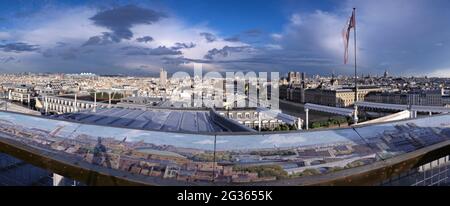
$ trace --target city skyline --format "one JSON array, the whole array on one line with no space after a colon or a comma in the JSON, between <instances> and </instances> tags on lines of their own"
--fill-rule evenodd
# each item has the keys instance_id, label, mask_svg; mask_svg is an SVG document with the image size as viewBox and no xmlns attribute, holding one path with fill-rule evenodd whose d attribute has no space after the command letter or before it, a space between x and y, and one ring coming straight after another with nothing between
<instances>
[{"instance_id":1,"label":"city skyline","mask_svg":"<svg viewBox=\"0 0 450 206\"><path fill-rule=\"evenodd\" d=\"M318 2L304 1L227 1L210 3L198 1L181 2L168 0L164 1L108 1L104 2L90 1L3 1L0 5L0 69L3 73L22 72L80 73L87 72L102 74L156 75L162 67L170 74L179 71L192 71L195 63L202 63L205 71L277 71L283 74L289 71L303 71L309 74L328 75L332 73L348 75L352 73L352 64L343 65L343 47L341 32L353 7L357 7L359 67L362 74L382 74L387 68L390 74L398 76L432 76L448 77L450 73L450 63L446 57L450 51L447 47L449 30L445 28L447 14L444 9L449 3L445 1L436 1L432 5L423 0L405 1L322 1Z\"/></svg>"}]
</instances>

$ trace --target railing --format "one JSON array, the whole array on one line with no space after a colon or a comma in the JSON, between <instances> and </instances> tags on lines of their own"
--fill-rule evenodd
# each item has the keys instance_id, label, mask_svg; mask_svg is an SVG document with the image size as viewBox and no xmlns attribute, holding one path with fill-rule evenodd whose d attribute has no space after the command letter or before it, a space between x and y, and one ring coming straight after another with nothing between
<instances>
[{"instance_id":1,"label":"railing","mask_svg":"<svg viewBox=\"0 0 450 206\"><path fill-rule=\"evenodd\" d=\"M0 152L5 152L52 170L59 174L90 184L121 184L172 185L241 185L259 185L324 184L328 181L332 184L344 184L347 177L354 175L361 178L370 171L379 172L384 168L396 166L399 172L414 166L430 152L440 150L448 152L450 137L450 115L437 115L430 117L338 129L326 130L256 133L247 132L227 133L176 133L160 131L153 131L75 123L9 112L0 112ZM411 162L410 167L402 166L401 162L411 161L411 159L418 160Z\"/></svg>"},{"instance_id":2,"label":"railing","mask_svg":"<svg viewBox=\"0 0 450 206\"><path fill-rule=\"evenodd\" d=\"M418 112L422 112L443 113L448 113L450 112L450 108L449 107L437 106L432 106L416 105L412 105L392 104L381 103L369 102L358 102L355 104L359 107L378 108L378 109L399 110L410 110Z\"/></svg>"}]
</instances>

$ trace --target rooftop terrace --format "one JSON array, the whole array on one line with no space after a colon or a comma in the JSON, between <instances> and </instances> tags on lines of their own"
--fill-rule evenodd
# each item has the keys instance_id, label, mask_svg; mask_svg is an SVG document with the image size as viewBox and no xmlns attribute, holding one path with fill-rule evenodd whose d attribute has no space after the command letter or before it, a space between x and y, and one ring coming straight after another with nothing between
<instances>
[{"instance_id":1,"label":"rooftop terrace","mask_svg":"<svg viewBox=\"0 0 450 206\"><path fill-rule=\"evenodd\" d=\"M95 112L87 111L89 112L69 113L53 116L57 119L72 120L79 122L99 125L123 127L148 130L157 130L173 132L223 132L228 130L211 120L210 113L207 111L173 110L149 110L129 109L113 108L111 109L99 109Z\"/></svg>"}]
</instances>

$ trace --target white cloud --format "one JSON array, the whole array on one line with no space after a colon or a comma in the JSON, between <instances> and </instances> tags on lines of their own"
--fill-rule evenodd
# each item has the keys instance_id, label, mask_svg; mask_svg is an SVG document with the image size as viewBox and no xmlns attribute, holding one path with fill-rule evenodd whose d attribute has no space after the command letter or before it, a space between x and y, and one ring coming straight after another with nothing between
<instances>
[{"instance_id":1,"label":"white cloud","mask_svg":"<svg viewBox=\"0 0 450 206\"><path fill-rule=\"evenodd\" d=\"M282 39L283 37L283 35L282 34L274 33L272 34L271 35L272 39L276 41L278 41Z\"/></svg>"},{"instance_id":2,"label":"white cloud","mask_svg":"<svg viewBox=\"0 0 450 206\"><path fill-rule=\"evenodd\" d=\"M293 14L290 19L291 23L295 25L301 25L303 22L301 16L298 14Z\"/></svg>"},{"instance_id":3,"label":"white cloud","mask_svg":"<svg viewBox=\"0 0 450 206\"><path fill-rule=\"evenodd\" d=\"M0 32L0 40L5 40L9 39L11 35L7 32Z\"/></svg>"},{"instance_id":4,"label":"white cloud","mask_svg":"<svg viewBox=\"0 0 450 206\"><path fill-rule=\"evenodd\" d=\"M345 18L332 13L331 13L318 10L312 13L302 15L302 19L300 23L291 19L291 23L286 25L284 31L279 35L283 37L279 44L284 48L300 52L314 53L324 57L331 58L336 60L340 60L343 53L343 43L341 33L345 23ZM299 16L298 14L293 16Z\"/></svg>"},{"instance_id":5,"label":"white cloud","mask_svg":"<svg viewBox=\"0 0 450 206\"><path fill-rule=\"evenodd\" d=\"M44 70L55 71L100 69L105 73L116 71L120 68L127 69L138 69L142 71L150 71L157 72L161 67L165 66L160 56L131 56L123 55L122 47L129 46L134 46L146 48L156 48L160 46L172 47L177 43L195 44L194 48L180 48L184 58L195 59L202 59L209 50L226 46L246 46L241 42L225 42L220 34L204 25L189 25L171 15L151 25L140 24L134 26L130 29L133 33L133 38L129 40L123 40L119 43L113 43L106 45L81 47L91 37L100 35L104 32L110 32L107 28L96 26L89 18L97 13L96 9L85 7L76 7L74 8L63 8L43 11L33 16L37 17L30 23L24 23L20 28L12 29L11 34L4 32L0 33L0 38L14 37L13 41L40 45L40 53L30 53L10 54L20 60L20 64L14 64L10 63L8 69L12 71L40 71ZM47 50L56 53L67 52L68 48L78 52L73 56L73 60L58 58L57 54L45 57L41 54ZM216 42L205 42L203 37L199 34L203 32L211 33L218 37ZM134 40L143 36L150 36L155 40L145 43ZM204 70L221 70L221 66L206 65ZM60 46L59 41L68 44L64 47ZM190 65L183 65L180 67L185 68Z\"/></svg>"},{"instance_id":6,"label":"white cloud","mask_svg":"<svg viewBox=\"0 0 450 206\"><path fill-rule=\"evenodd\" d=\"M295 12L289 16L282 30L265 36L267 39L257 43L226 42L220 32L211 28L206 24L190 25L174 14L152 25L136 25L130 29L135 36L129 40L123 40L119 43L102 46L81 48L80 46L90 38L109 31L108 29L94 25L90 19L98 11L91 7L56 8L52 7L43 11L33 14L33 17L23 21L19 19L15 21L19 26L0 33L0 39L40 45L41 52L7 53L0 51L0 55L13 57L16 61L0 64L2 71L73 71L92 70L105 73L125 70L130 71L145 65L141 70L157 72L159 67L166 66L160 56L127 56L122 54L120 48L126 46L135 46L149 48L164 46L169 48L177 43L194 43L196 47L179 49L183 52L183 57L190 59L202 59L210 49L221 49L225 46L235 47L248 46L256 48L250 52L234 53L205 66L209 70L223 70L243 67L253 70L268 68L274 70L301 69L309 73L328 73L333 69L340 73L351 73L350 65L343 65L343 46L341 32L350 15L352 7L357 7L358 43L359 51L358 62L364 72L382 72L389 65L389 70L418 73L430 68L450 68L450 52L446 47L450 33L449 27L441 26L448 24L450 14L446 9L449 5L448 1L437 0L431 4L424 0L368 1L347 0L336 3L334 9L325 11ZM78 50L75 60L63 59L57 55L53 57L43 57L42 52L49 49L62 53ZM207 43L200 33L207 32L217 36L217 41ZM150 36L155 40L145 43L135 41L135 37ZM169 67L188 70L192 63ZM70 43L66 47L56 48L59 42ZM444 70L434 70L434 74L445 74ZM353 47L349 46L351 56ZM324 59L319 61L307 59ZM389 62L387 66L381 62Z\"/></svg>"},{"instance_id":7,"label":"white cloud","mask_svg":"<svg viewBox=\"0 0 450 206\"><path fill-rule=\"evenodd\" d=\"M449 68L450 64L448 58L450 51L445 50L444 46L450 34L450 28L441 26L448 23L449 14L444 8L449 6L447 1L438 0L432 4L424 0L402 0L392 1L388 0L372 1L365 1L347 0L337 4L335 9L324 11L318 10L313 12L293 13L290 17L282 32L270 35L277 44L281 45L285 54L297 53L297 56L328 58L330 62L317 63L316 72L311 68L302 68L307 72L312 73L329 71L336 68L338 73L347 74L351 73L350 65L343 65L343 54L344 50L341 32L351 13L353 7L357 7L357 25L358 63L362 72L382 73L387 67L380 62L389 62L389 69L396 71L395 75L422 72L424 68L436 67ZM352 32L349 53L353 59L353 34Z\"/></svg>"}]
</instances>

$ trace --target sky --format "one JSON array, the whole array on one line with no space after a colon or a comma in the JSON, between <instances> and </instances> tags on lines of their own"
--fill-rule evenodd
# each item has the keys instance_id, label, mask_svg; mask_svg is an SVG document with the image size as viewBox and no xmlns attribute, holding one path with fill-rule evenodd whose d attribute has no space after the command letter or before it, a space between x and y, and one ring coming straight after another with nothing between
<instances>
[{"instance_id":1,"label":"sky","mask_svg":"<svg viewBox=\"0 0 450 206\"><path fill-rule=\"evenodd\" d=\"M102 1L80 0L1 0L0 5L0 73L29 72L75 73L86 72L102 74L156 75L162 67L171 73L179 71L192 72L195 64L201 64L205 72L212 71L222 72L233 71L277 71L283 74L289 71L305 72L309 75L353 74L353 64L343 64L344 48L342 32L351 14L352 8L356 8L357 34L357 59L359 75L382 75L385 70L394 75L450 77L450 1L446 0L249 0L133 0L129 1L111 0ZM353 62L353 39L350 39L349 61Z\"/></svg>"}]
</instances>

